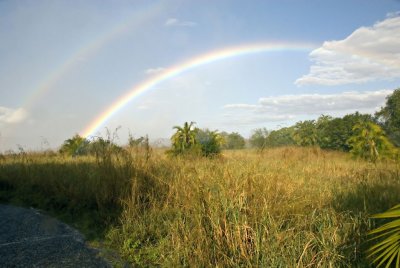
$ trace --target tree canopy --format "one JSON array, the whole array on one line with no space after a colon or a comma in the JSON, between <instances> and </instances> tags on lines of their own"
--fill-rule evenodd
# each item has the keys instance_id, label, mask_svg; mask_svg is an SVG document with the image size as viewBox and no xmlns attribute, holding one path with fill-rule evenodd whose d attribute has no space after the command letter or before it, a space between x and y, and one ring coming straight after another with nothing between
<instances>
[{"instance_id":1,"label":"tree canopy","mask_svg":"<svg viewBox=\"0 0 400 268\"><path fill-rule=\"evenodd\" d=\"M194 127L195 123L196 122L185 122L183 126L184 127L176 126L173 127L176 131L171 138L172 146L172 150L175 154L179 154L185 152L186 152L191 149L195 146L197 142L196 137L196 131Z\"/></svg>"},{"instance_id":2,"label":"tree canopy","mask_svg":"<svg viewBox=\"0 0 400 268\"><path fill-rule=\"evenodd\" d=\"M400 88L398 88L390 95L386 99L386 106L382 107L380 111L375 114L378 121L379 121L391 140L396 146L400 146Z\"/></svg>"},{"instance_id":3,"label":"tree canopy","mask_svg":"<svg viewBox=\"0 0 400 268\"><path fill-rule=\"evenodd\" d=\"M217 131L213 131L206 129L194 128L195 122L185 122L183 126L184 127L176 126L173 127L176 131L171 138L172 144L172 149L168 152L174 155L190 154L207 156L214 156L219 154L221 150L221 147L224 142L223 138Z\"/></svg>"},{"instance_id":4,"label":"tree canopy","mask_svg":"<svg viewBox=\"0 0 400 268\"><path fill-rule=\"evenodd\" d=\"M380 126L372 122L368 121L361 121L353 127L354 134L349 138L348 142L351 147L350 151L354 156L363 158L370 161L375 162L380 159L392 158L395 153L395 148L385 135L384 131L382 130Z\"/></svg>"},{"instance_id":5,"label":"tree canopy","mask_svg":"<svg viewBox=\"0 0 400 268\"><path fill-rule=\"evenodd\" d=\"M271 131L266 139L266 144L265 142L266 147L273 147L284 146L295 145L295 141L293 139L294 127L285 127L280 129Z\"/></svg>"},{"instance_id":6,"label":"tree canopy","mask_svg":"<svg viewBox=\"0 0 400 268\"><path fill-rule=\"evenodd\" d=\"M250 145L254 148L262 149L265 148L267 140L268 135L269 133L267 129L265 128L259 128L254 130L253 131L253 132L249 139Z\"/></svg>"},{"instance_id":7,"label":"tree canopy","mask_svg":"<svg viewBox=\"0 0 400 268\"><path fill-rule=\"evenodd\" d=\"M217 155L221 152L221 148L225 141L222 135L219 134L217 130L213 131L212 131L208 129L196 129L196 139L200 147L203 156L213 156Z\"/></svg>"},{"instance_id":8,"label":"tree canopy","mask_svg":"<svg viewBox=\"0 0 400 268\"><path fill-rule=\"evenodd\" d=\"M239 134L240 133L235 132L229 133L223 132L219 134L224 138L223 150L224 149L243 149L245 146L245 141L244 137Z\"/></svg>"},{"instance_id":9,"label":"tree canopy","mask_svg":"<svg viewBox=\"0 0 400 268\"><path fill-rule=\"evenodd\" d=\"M77 134L72 137L72 138L65 140L60 149L59 150L60 153L67 154L72 156L83 155L88 154L90 150L89 146L90 142L86 138L82 137L78 134Z\"/></svg>"}]
</instances>

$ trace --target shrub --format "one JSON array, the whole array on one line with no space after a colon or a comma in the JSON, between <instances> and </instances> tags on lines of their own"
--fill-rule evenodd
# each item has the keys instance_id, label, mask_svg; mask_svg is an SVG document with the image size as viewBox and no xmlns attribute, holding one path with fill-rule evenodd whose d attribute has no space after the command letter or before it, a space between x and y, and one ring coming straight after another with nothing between
<instances>
[{"instance_id":1,"label":"shrub","mask_svg":"<svg viewBox=\"0 0 400 268\"><path fill-rule=\"evenodd\" d=\"M209 156L213 156L218 155L221 151L221 147L224 142L224 140L222 136L216 131L211 131L207 129L202 130L198 129L196 131L196 138L201 149L202 155L207 157Z\"/></svg>"}]
</instances>

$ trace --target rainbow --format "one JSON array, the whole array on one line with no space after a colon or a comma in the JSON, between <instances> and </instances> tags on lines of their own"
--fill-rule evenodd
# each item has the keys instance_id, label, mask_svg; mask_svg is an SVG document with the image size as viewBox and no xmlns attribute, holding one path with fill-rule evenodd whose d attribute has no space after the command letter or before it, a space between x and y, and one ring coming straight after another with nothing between
<instances>
[{"instance_id":1,"label":"rainbow","mask_svg":"<svg viewBox=\"0 0 400 268\"><path fill-rule=\"evenodd\" d=\"M113 116L131 101L161 83L197 67L230 58L252 54L264 52L291 51L310 51L316 48L318 45L307 43L301 43L269 42L267 43L263 43L247 44L239 46L225 48L209 52L195 57L174 66L173 66L133 87L127 91L128 92L119 98L110 106L90 123L80 134L84 137L90 137Z\"/></svg>"},{"instance_id":2,"label":"rainbow","mask_svg":"<svg viewBox=\"0 0 400 268\"><path fill-rule=\"evenodd\" d=\"M141 26L146 22L154 18L165 10L166 10L166 1L160 1L153 4L149 4L132 12L126 19L122 20L109 30L104 32L94 39L82 46L63 61L35 88L31 92L22 103L23 110L30 110L43 96L46 93L55 86L58 81L59 81L81 61L91 57L97 53L107 44L126 33L127 29L131 32L141 29Z\"/></svg>"}]
</instances>

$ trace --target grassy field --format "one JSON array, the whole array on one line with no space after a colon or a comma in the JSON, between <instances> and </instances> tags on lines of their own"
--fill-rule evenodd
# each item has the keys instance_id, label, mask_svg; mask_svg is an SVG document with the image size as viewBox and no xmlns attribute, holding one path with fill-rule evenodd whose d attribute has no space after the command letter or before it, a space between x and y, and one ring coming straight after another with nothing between
<instances>
[{"instance_id":1,"label":"grassy field","mask_svg":"<svg viewBox=\"0 0 400 268\"><path fill-rule=\"evenodd\" d=\"M366 267L368 262L365 256L365 250L370 245L365 234L378 223L367 218L373 213L382 212L400 202L400 167L398 163L388 162L373 164L352 159L345 153L323 151L317 148L286 147L266 150L260 152L248 150L234 151L224 151L222 156L214 159L200 158L169 158L163 152L134 149L116 152L106 151L92 157L65 157L49 153L24 153L0 157L0 202L40 208L77 227L91 240L102 240L110 248L116 249L124 260L138 266L151 266L284 267Z\"/></svg>"}]
</instances>

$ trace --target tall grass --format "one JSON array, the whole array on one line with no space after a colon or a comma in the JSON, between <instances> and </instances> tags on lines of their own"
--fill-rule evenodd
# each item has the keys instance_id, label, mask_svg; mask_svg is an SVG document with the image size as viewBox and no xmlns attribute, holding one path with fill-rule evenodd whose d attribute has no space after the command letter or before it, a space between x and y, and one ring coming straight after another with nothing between
<instances>
[{"instance_id":1,"label":"tall grass","mask_svg":"<svg viewBox=\"0 0 400 268\"><path fill-rule=\"evenodd\" d=\"M146 180L134 177L130 196L125 202L120 226L109 233L109 237L120 249L125 258L138 265L193 266L259 266L266 267L343 266L366 265L364 252L367 247L366 232L372 227L368 215L385 209L397 203L400 191L399 169L394 163L381 163L375 166L368 163L355 161L340 153L326 152L313 148L281 148L258 153L248 151L227 153L221 159L169 159L160 157L148 164ZM146 189L149 182L152 186Z\"/></svg>"},{"instance_id":2,"label":"tall grass","mask_svg":"<svg viewBox=\"0 0 400 268\"><path fill-rule=\"evenodd\" d=\"M4 201L17 200L47 209L67 211L73 216L74 211L99 214L95 221L101 222L109 246L118 249L123 258L136 266L151 266L284 267L342 267L367 266L364 252L369 245L365 235L375 224L367 217L371 214L386 210L399 202L400 184L400 169L397 163L384 162L375 164L353 160L343 153L322 151L316 148L304 148L286 147L256 152L247 150L225 152L220 158L168 158L163 152L155 151L151 156L148 150L126 150L103 153L102 157L64 158L57 156L8 156L0 160L0 197Z\"/></svg>"},{"instance_id":3,"label":"tall grass","mask_svg":"<svg viewBox=\"0 0 400 268\"><path fill-rule=\"evenodd\" d=\"M75 157L65 156L53 153L25 153L11 154L0 157L0 202L33 207L42 209L72 224L83 231L91 239L102 237L110 225L116 223L122 211L121 199L128 196L131 174L136 170L132 165L134 160L133 155L125 152L100 151L96 157Z\"/></svg>"}]
</instances>

